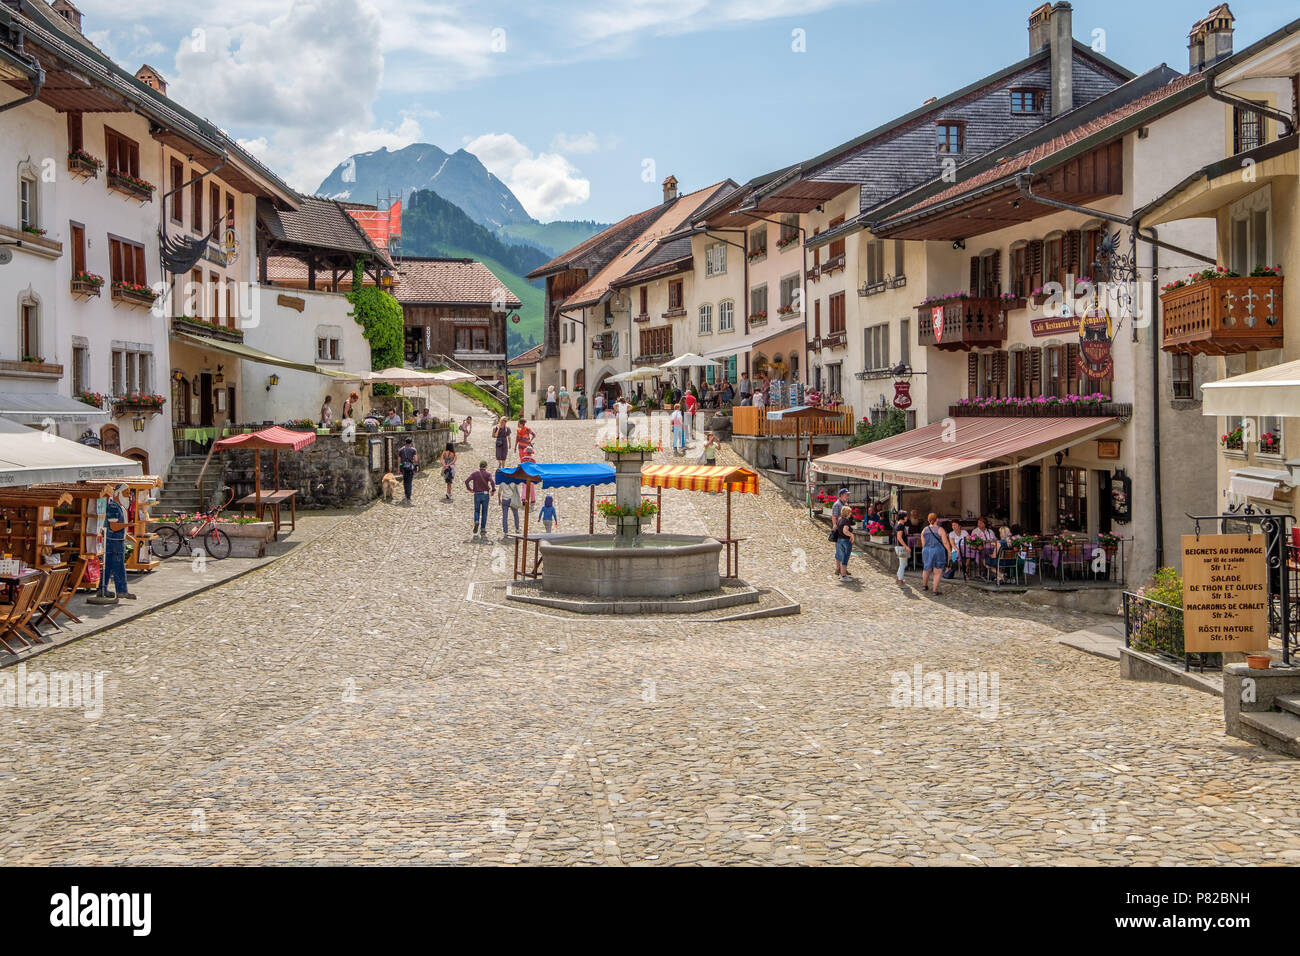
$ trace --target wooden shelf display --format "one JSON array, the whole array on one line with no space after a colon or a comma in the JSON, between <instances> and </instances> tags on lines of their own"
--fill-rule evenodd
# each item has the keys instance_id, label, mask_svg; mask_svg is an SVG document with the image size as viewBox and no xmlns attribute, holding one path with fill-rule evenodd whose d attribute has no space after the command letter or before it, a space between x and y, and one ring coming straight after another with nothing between
<instances>
[{"instance_id":1,"label":"wooden shelf display","mask_svg":"<svg viewBox=\"0 0 1300 956\"><path fill-rule=\"evenodd\" d=\"M56 483L32 486L29 491L59 492L67 497L67 503L56 517L66 524L66 529L59 538L69 553L63 555L65 561L82 556L103 558L105 547L104 533L106 529L104 518L107 500L103 492L121 483L128 484L134 504L134 520L128 524L127 538L136 545L126 559L127 571L148 572L160 566L161 561L153 555L148 545L156 536L148 533L149 510L153 503L153 490L162 487L162 479L156 476L134 476L127 478L87 480L75 483ZM82 589L93 589L92 585L84 585Z\"/></svg>"},{"instance_id":2,"label":"wooden shelf display","mask_svg":"<svg viewBox=\"0 0 1300 956\"><path fill-rule=\"evenodd\" d=\"M45 570L65 566L68 560L69 528L65 519L56 519L56 509L69 505L72 501L70 496L56 489L10 489L0 492L0 552L19 560L29 567Z\"/></svg>"},{"instance_id":3,"label":"wooden shelf display","mask_svg":"<svg viewBox=\"0 0 1300 956\"><path fill-rule=\"evenodd\" d=\"M84 484L95 487L101 494L105 487L111 488L120 483L126 483L131 490L134 519L128 524L127 537L137 545L126 559L127 571L148 572L160 566L161 560L152 553L150 544L157 536L149 532L150 510L157 500L155 490L162 488L163 480L160 476L145 476L123 478L87 480Z\"/></svg>"}]
</instances>

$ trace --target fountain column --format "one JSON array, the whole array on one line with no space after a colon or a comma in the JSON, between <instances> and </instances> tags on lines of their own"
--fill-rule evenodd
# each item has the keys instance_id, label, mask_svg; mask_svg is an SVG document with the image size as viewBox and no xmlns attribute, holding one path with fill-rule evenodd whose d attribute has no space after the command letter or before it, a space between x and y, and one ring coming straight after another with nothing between
<instances>
[{"instance_id":1,"label":"fountain column","mask_svg":"<svg viewBox=\"0 0 1300 956\"><path fill-rule=\"evenodd\" d=\"M616 473L616 501L620 508L632 512L630 517L620 518L615 529L616 536L629 542L640 535L640 519L635 516L635 512L641 502L641 471L643 463L653 459L654 451L641 451L622 450L605 452L606 460L614 465Z\"/></svg>"}]
</instances>

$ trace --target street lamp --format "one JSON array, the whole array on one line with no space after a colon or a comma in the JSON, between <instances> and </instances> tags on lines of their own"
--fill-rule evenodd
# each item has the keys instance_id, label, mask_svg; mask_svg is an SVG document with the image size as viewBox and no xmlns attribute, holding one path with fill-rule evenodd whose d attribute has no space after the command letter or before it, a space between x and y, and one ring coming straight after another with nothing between
<instances>
[{"instance_id":1,"label":"street lamp","mask_svg":"<svg viewBox=\"0 0 1300 956\"><path fill-rule=\"evenodd\" d=\"M218 385L222 384L224 380L223 369L223 365L218 364L214 377L214 383Z\"/></svg>"},{"instance_id":2,"label":"street lamp","mask_svg":"<svg viewBox=\"0 0 1300 956\"><path fill-rule=\"evenodd\" d=\"M269 392L271 388L279 384L279 376L273 373L269 376L267 385L266 386L266 391Z\"/></svg>"},{"instance_id":3,"label":"street lamp","mask_svg":"<svg viewBox=\"0 0 1300 956\"><path fill-rule=\"evenodd\" d=\"M133 432L140 433L145 430L146 423L142 414L138 414L132 419Z\"/></svg>"}]
</instances>

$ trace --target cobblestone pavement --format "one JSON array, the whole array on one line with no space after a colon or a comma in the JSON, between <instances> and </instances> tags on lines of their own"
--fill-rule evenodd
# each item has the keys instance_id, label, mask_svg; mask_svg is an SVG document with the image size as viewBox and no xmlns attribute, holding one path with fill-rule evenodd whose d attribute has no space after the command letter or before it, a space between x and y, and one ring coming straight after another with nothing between
<instances>
[{"instance_id":1,"label":"cobblestone pavement","mask_svg":"<svg viewBox=\"0 0 1300 956\"><path fill-rule=\"evenodd\" d=\"M509 564L501 544L470 541L470 500L461 487L448 504L432 468L418 481L415 507L375 504L270 566L160 612L41 656L32 669L105 673L103 714L95 720L71 709L1 709L0 797L6 809L0 863L526 862L531 863L903 863L914 864L1292 862L1300 858L1300 820L1292 799L1298 764L1223 735L1220 700L1177 686L1123 682L1114 663L1058 645L1055 636L1088 625L1087 617L982 594L923 596L855 560L858 584L835 581L826 534L773 492L734 501L750 581L779 586L804 606L799 617L688 626L668 618L576 620L467 601L469 583L501 580ZM891 673L975 670L998 676L996 717L967 708L891 707ZM674 491L666 495L665 530L720 532L723 499ZM541 460L596 458L591 423L538 424ZM586 491L560 494L561 520L584 525ZM489 447L484 427L473 444Z\"/></svg>"}]
</instances>

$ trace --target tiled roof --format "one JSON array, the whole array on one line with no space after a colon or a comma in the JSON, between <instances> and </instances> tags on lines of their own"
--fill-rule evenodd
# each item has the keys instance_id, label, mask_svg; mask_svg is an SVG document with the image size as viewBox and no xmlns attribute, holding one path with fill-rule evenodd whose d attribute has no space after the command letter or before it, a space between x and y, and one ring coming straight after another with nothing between
<instances>
[{"instance_id":1,"label":"tiled roof","mask_svg":"<svg viewBox=\"0 0 1300 956\"><path fill-rule=\"evenodd\" d=\"M318 197L301 197L298 210L275 210L269 203L259 202L259 215L277 239L297 245L318 247L324 249L371 257L386 266L391 266L391 261L384 252L375 246L356 222L337 201Z\"/></svg>"},{"instance_id":2,"label":"tiled roof","mask_svg":"<svg viewBox=\"0 0 1300 956\"><path fill-rule=\"evenodd\" d=\"M530 272L528 278L537 278L551 272L561 270L599 248L604 244L635 228L643 229L667 208L662 204L631 215L600 232Z\"/></svg>"},{"instance_id":3,"label":"tiled roof","mask_svg":"<svg viewBox=\"0 0 1300 956\"><path fill-rule=\"evenodd\" d=\"M490 306L499 299L505 309L519 309L521 303L497 276L482 263L474 259L451 258L405 258L398 264L397 281L393 293L399 302L410 304L445 304Z\"/></svg>"},{"instance_id":4,"label":"tiled roof","mask_svg":"<svg viewBox=\"0 0 1300 956\"><path fill-rule=\"evenodd\" d=\"M507 366L512 368L519 367L526 367L538 364L542 358L543 345L538 345L507 361Z\"/></svg>"},{"instance_id":5,"label":"tiled roof","mask_svg":"<svg viewBox=\"0 0 1300 956\"><path fill-rule=\"evenodd\" d=\"M1087 139L1102 136L1123 121L1190 87L1204 82L1203 75L1191 74L1176 79L1107 113L1087 121L1044 142L1000 161L990 168L935 194L929 196L897 213L894 218L902 218L957 198L1008 178L1045 160L1075 144Z\"/></svg>"},{"instance_id":6,"label":"tiled roof","mask_svg":"<svg viewBox=\"0 0 1300 956\"><path fill-rule=\"evenodd\" d=\"M664 206L665 211L585 284L565 300L564 308L574 308L594 304L609 291L615 281L636 270L644 267L648 261L658 253L660 241L690 219L698 210L721 190L733 187L731 181L724 181L683 196ZM684 241L689 245L690 240L673 240L673 243Z\"/></svg>"},{"instance_id":7,"label":"tiled roof","mask_svg":"<svg viewBox=\"0 0 1300 956\"><path fill-rule=\"evenodd\" d=\"M306 282L308 275L307 264L301 260L288 256L267 256L267 280L274 283ZM330 270L318 269L316 276L318 286L327 286L332 275ZM340 277L339 290L351 289L352 279L351 270Z\"/></svg>"}]
</instances>

